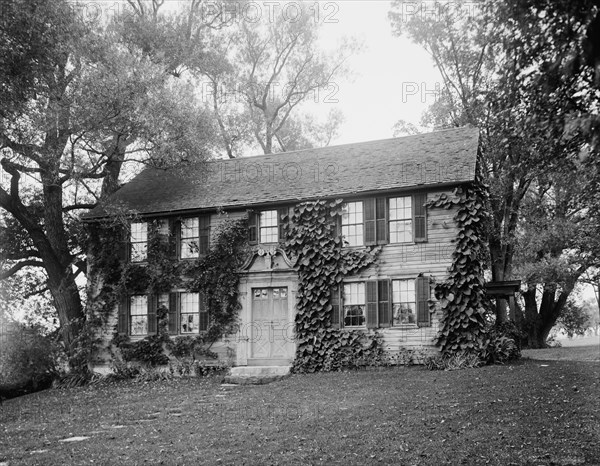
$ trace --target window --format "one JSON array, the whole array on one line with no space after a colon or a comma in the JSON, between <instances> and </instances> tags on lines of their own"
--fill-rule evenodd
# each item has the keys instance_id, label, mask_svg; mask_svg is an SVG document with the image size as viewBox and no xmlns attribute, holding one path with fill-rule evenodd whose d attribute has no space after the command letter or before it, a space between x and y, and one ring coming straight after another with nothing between
<instances>
[{"instance_id":1,"label":"window","mask_svg":"<svg viewBox=\"0 0 600 466\"><path fill-rule=\"evenodd\" d=\"M392 280L393 308L393 325L412 324L417 324L416 313L416 305L415 282L414 280Z\"/></svg>"},{"instance_id":2,"label":"window","mask_svg":"<svg viewBox=\"0 0 600 466\"><path fill-rule=\"evenodd\" d=\"M344 316L344 326L364 326L366 317L365 310L365 285L362 281L358 283L352 283L344 284L344 291L343 300L344 304L343 308Z\"/></svg>"},{"instance_id":3,"label":"window","mask_svg":"<svg viewBox=\"0 0 600 466\"><path fill-rule=\"evenodd\" d=\"M210 223L210 215L202 215L204 216L187 218L180 220L179 249L179 255L180 259L189 259L196 258L207 253L209 249Z\"/></svg>"},{"instance_id":4,"label":"window","mask_svg":"<svg viewBox=\"0 0 600 466\"><path fill-rule=\"evenodd\" d=\"M182 219L180 225L180 259L196 258L199 254L199 218L188 218L186 219Z\"/></svg>"},{"instance_id":5,"label":"window","mask_svg":"<svg viewBox=\"0 0 600 466\"><path fill-rule=\"evenodd\" d=\"M199 293L180 293L179 307L180 323L179 333L184 334L199 333L200 325L199 326L200 316L200 304L199 306L200 298Z\"/></svg>"},{"instance_id":6,"label":"window","mask_svg":"<svg viewBox=\"0 0 600 466\"><path fill-rule=\"evenodd\" d=\"M389 235L390 243L399 243L412 242L413 240L412 202L411 196L407 196L403 197L389 198Z\"/></svg>"},{"instance_id":7,"label":"window","mask_svg":"<svg viewBox=\"0 0 600 466\"><path fill-rule=\"evenodd\" d=\"M139 295L137 296L131 296L129 301L130 323L130 335L148 335L148 297L144 295Z\"/></svg>"},{"instance_id":8,"label":"window","mask_svg":"<svg viewBox=\"0 0 600 466\"><path fill-rule=\"evenodd\" d=\"M360 246L364 244L363 230L364 226L363 221L363 204L360 200L359 202L351 202L344 204L342 212L342 234L344 241L348 243L349 246Z\"/></svg>"},{"instance_id":9,"label":"window","mask_svg":"<svg viewBox=\"0 0 600 466\"><path fill-rule=\"evenodd\" d=\"M430 291L430 277L420 276L414 279L388 279L368 280L361 282L344 283L343 288L337 286L332 288L330 297L331 315L331 324L333 328L348 327L360 327L370 329L394 326L403 327L408 326L409 328L414 326L425 327L431 326L431 319L429 307Z\"/></svg>"},{"instance_id":10,"label":"window","mask_svg":"<svg viewBox=\"0 0 600 466\"><path fill-rule=\"evenodd\" d=\"M147 222L132 222L130 229L130 260L133 262L142 262L147 260L148 247L148 226Z\"/></svg>"},{"instance_id":11,"label":"window","mask_svg":"<svg viewBox=\"0 0 600 466\"><path fill-rule=\"evenodd\" d=\"M278 234L278 210L260 211L259 221L260 239L260 243L277 243L279 239Z\"/></svg>"}]
</instances>

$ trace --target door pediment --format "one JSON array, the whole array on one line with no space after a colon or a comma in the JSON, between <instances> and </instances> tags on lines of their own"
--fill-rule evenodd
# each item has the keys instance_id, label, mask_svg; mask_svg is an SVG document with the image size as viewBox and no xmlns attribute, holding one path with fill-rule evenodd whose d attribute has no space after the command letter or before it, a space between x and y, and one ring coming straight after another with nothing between
<instances>
[{"instance_id":1,"label":"door pediment","mask_svg":"<svg viewBox=\"0 0 600 466\"><path fill-rule=\"evenodd\" d=\"M268 247L260 246L251 251L247 259L241 268L241 271L248 272L259 272L279 270L291 270L293 267L291 262L284 251L280 248L275 246Z\"/></svg>"}]
</instances>

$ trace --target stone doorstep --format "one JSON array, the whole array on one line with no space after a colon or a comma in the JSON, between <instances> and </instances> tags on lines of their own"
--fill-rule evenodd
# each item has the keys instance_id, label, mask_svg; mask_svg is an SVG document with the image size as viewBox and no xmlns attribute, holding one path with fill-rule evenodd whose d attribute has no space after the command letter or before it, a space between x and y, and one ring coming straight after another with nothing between
<instances>
[{"instance_id":1,"label":"stone doorstep","mask_svg":"<svg viewBox=\"0 0 600 466\"><path fill-rule=\"evenodd\" d=\"M270 383L284 378L290 375L290 370L291 366L238 366L230 368L230 374L224 377L223 383L227 383L243 385L254 384L254 385Z\"/></svg>"}]
</instances>

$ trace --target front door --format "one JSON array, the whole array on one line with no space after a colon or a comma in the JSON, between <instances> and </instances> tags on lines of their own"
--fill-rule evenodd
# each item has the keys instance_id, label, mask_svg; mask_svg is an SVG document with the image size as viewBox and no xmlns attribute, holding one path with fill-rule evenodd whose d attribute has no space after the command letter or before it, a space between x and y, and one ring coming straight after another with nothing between
<instances>
[{"instance_id":1,"label":"front door","mask_svg":"<svg viewBox=\"0 0 600 466\"><path fill-rule=\"evenodd\" d=\"M280 360L283 365L293 358L293 337L292 324L289 320L288 305L288 287L262 287L252 289L252 319L251 358L258 360Z\"/></svg>"}]
</instances>

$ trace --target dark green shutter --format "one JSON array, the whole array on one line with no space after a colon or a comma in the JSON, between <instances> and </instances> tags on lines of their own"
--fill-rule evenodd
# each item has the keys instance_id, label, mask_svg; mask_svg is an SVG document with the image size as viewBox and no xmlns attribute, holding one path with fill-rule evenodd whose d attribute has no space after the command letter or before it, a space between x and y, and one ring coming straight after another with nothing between
<instances>
[{"instance_id":1,"label":"dark green shutter","mask_svg":"<svg viewBox=\"0 0 600 466\"><path fill-rule=\"evenodd\" d=\"M170 293L169 296L168 324L168 332L171 334L178 334L178 323L177 319L178 315L178 304L177 293Z\"/></svg>"},{"instance_id":2,"label":"dark green shutter","mask_svg":"<svg viewBox=\"0 0 600 466\"><path fill-rule=\"evenodd\" d=\"M332 288L330 296L331 312L331 323L333 328L339 329L341 326L341 311L342 313L341 304L341 296L340 298L341 284Z\"/></svg>"},{"instance_id":3,"label":"dark green shutter","mask_svg":"<svg viewBox=\"0 0 600 466\"><path fill-rule=\"evenodd\" d=\"M148 295L148 334L157 334L157 312L156 314L158 304L157 295Z\"/></svg>"},{"instance_id":4,"label":"dark green shutter","mask_svg":"<svg viewBox=\"0 0 600 466\"><path fill-rule=\"evenodd\" d=\"M128 325L129 319L129 296L125 296L121 298L118 309L118 333L122 335L127 335L129 331Z\"/></svg>"},{"instance_id":5,"label":"dark green shutter","mask_svg":"<svg viewBox=\"0 0 600 466\"><path fill-rule=\"evenodd\" d=\"M430 292L429 277L418 277L415 282L417 306L417 325L420 327L430 326L430 317L428 300L430 299Z\"/></svg>"},{"instance_id":6,"label":"dark green shutter","mask_svg":"<svg viewBox=\"0 0 600 466\"><path fill-rule=\"evenodd\" d=\"M209 252L210 242L210 215L201 215L199 218L199 254L204 255Z\"/></svg>"},{"instance_id":7,"label":"dark green shutter","mask_svg":"<svg viewBox=\"0 0 600 466\"><path fill-rule=\"evenodd\" d=\"M258 243L258 214L253 211L248 211L248 240L251 245Z\"/></svg>"},{"instance_id":8,"label":"dark green shutter","mask_svg":"<svg viewBox=\"0 0 600 466\"><path fill-rule=\"evenodd\" d=\"M206 297L204 293L200 292L199 295L199 331L207 331L209 324L209 316L207 302Z\"/></svg>"},{"instance_id":9,"label":"dark green shutter","mask_svg":"<svg viewBox=\"0 0 600 466\"><path fill-rule=\"evenodd\" d=\"M389 242L388 229L388 225L387 221L388 217L388 213L387 198L383 197L384 198L376 198L376 240L377 244L386 244Z\"/></svg>"},{"instance_id":10,"label":"dark green shutter","mask_svg":"<svg viewBox=\"0 0 600 466\"><path fill-rule=\"evenodd\" d=\"M378 324L378 298L377 294L378 290L378 281L366 281L366 324L367 328L377 328Z\"/></svg>"},{"instance_id":11,"label":"dark green shutter","mask_svg":"<svg viewBox=\"0 0 600 466\"><path fill-rule=\"evenodd\" d=\"M392 321L391 284L390 280L378 280L378 303L379 327L391 327Z\"/></svg>"},{"instance_id":12,"label":"dark green shutter","mask_svg":"<svg viewBox=\"0 0 600 466\"><path fill-rule=\"evenodd\" d=\"M377 243L376 238L376 198L370 198L363 201L364 208L363 212L364 218L364 237L365 245L374 245Z\"/></svg>"},{"instance_id":13,"label":"dark green shutter","mask_svg":"<svg viewBox=\"0 0 600 466\"><path fill-rule=\"evenodd\" d=\"M278 236L279 242L284 242L286 238L286 234L284 228L288 221L288 216L289 212L288 208L281 208L277 210L278 220Z\"/></svg>"},{"instance_id":14,"label":"dark green shutter","mask_svg":"<svg viewBox=\"0 0 600 466\"><path fill-rule=\"evenodd\" d=\"M426 207L427 197L426 193L419 193L412 196L413 204L413 230L414 242L423 242L427 241L427 230Z\"/></svg>"}]
</instances>

